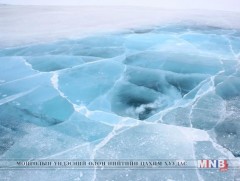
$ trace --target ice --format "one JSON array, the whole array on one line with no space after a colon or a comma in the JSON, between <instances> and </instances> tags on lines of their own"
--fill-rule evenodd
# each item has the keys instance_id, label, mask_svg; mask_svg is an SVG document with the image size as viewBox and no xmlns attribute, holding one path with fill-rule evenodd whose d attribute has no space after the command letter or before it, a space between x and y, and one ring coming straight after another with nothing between
<instances>
[{"instance_id":1,"label":"ice","mask_svg":"<svg viewBox=\"0 0 240 181\"><path fill-rule=\"evenodd\" d=\"M101 149L97 150L96 158L106 158L104 157L110 158L125 159L123 158L148 159L160 158L167 159L167 158L174 159L182 159L186 158L193 159L194 157L192 147L192 139L188 140L188 137L183 133L184 131L173 126L149 124L145 125L144 124L137 126L127 130L113 138ZM202 137L207 137L206 133L202 132ZM187 152L183 153L181 149L176 149L180 147ZM176 134L172 134L173 129ZM155 146L154 143L159 143Z\"/></svg>"},{"instance_id":2,"label":"ice","mask_svg":"<svg viewBox=\"0 0 240 181\"><path fill-rule=\"evenodd\" d=\"M1 65L0 70L1 81L0 84L6 83L7 82L14 81L17 79L25 78L32 75L37 74L37 72L36 70L32 70L31 67L27 66L25 65L27 65L23 58L21 57L4 57L4 56L0 58ZM13 75L12 70L15 70L15 72ZM9 62L6 64L2 62L7 62L5 61Z\"/></svg>"},{"instance_id":3,"label":"ice","mask_svg":"<svg viewBox=\"0 0 240 181\"><path fill-rule=\"evenodd\" d=\"M191 113L190 117L192 126L198 128L203 129L207 129L205 130L211 129L214 127L225 118L225 107L226 109L225 101L218 96L211 92L205 95L204 95L195 102L194 107L192 107Z\"/></svg>"},{"instance_id":4,"label":"ice","mask_svg":"<svg viewBox=\"0 0 240 181\"><path fill-rule=\"evenodd\" d=\"M59 76L59 88L64 94L66 96L74 103L87 105L95 99L100 96L104 94L111 88L114 83L121 75L124 70L124 66L118 62L105 60L95 62L91 62L75 68L61 72Z\"/></svg>"},{"instance_id":5,"label":"ice","mask_svg":"<svg viewBox=\"0 0 240 181\"><path fill-rule=\"evenodd\" d=\"M35 69L39 71L46 72L58 70L72 67L84 63L83 59L81 57L75 56L61 56L47 55L45 56L40 56L28 57L24 57L27 62L32 65L33 69Z\"/></svg>"},{"instance_id":6,"label":"ice","mask_svg":"<svg viewBox=\"0 0 240 181\"><path fill-rule=\"evenodd\" d=\"M163 26L154 26L144 29L133 29L123 32L102 34L81 38L75 38L16 47L5 47L0 49L0 144L0 159L38 159L42 158L61 159L190 159L233 159L239 157L239 143L240 135L239 118L240 108L239 104L240 88L239 59L239 30L184 23L182 24L167 24ZM188 170L166 171L160 174L156 171L123 170L119 171L97 170L79 172L71 171L73 179L90 178L94 180L148 180L168 180L233 180L236 171L232 170L221 174L217 171L202 171L197 170ZM18 174L22 175L27 181L27 174L16 172L12 173L6 172L4 176L13 178ZM52 175L48 172L37 171L33 173L42 175L47 179Z\"/></svg>"},{"instance_id":7,"label":"ice","mask_svg":"<svg viewBox=\"0 0 240 181\"><path fill-rule=\"evenodd\" d=\"M218 55L224 56L225 55L229 55L231 51L228 43L226 39L218 35L211 34L207 34L203 35L202 34L194 33L193 34L189 33L190 34L182 35L181 38L190 42L195 46L203 50L207 50L211 52L211 53L215 53ZM209 40L205 42L205 38Z\"/></svg>"},{"instance_id":8,"label":"ice","mask_svg":"<svg viewBox=\"0 0 240 181\"><path fill-rule=\"evenodd\" d=\"M239 127L240 126L239 121L240 117L239 116L240 107L239 100L240 97L239 96L232 99L228 100L226 104L226 108L229 113L230 114L226 115L226 119L215 127L215 131L217 136L216 138L219 142L221 144L225 147L229 148L235 156L239 157L240 154L239 150L240 146L239 141L240 136Z\"/></svg>"},{"instance_id":9,"label":"ice","mask_svg":"<svg viewBox=\"0 0 240 181\"><path fill-rule=\"evenodd\" d=\"M148 51L150 52L145 52L130 56L124 61L128 65L136 66L153 69L157 69L179 73L188 74L195 73L208 74L212 74L217 73L220 69L221 71L221 65L219 61L216 57L209 57L194 55L189 55L189 53L178 53L170 51L163 52L159 51L158 52L154 52ZM185 65L181 67L180 68L181 65ZM150 63L149 59L151 59Z\"/></svg>"},{"instance_id":10,"label":"ice","mask_svg":"<svg viewBox=\"0 0 240 181\"><path fill-rule=\"evenodd\" d=\"M143 123L121 132L115 132L114 137L113 136L109 138L104 143L106 144L101 144L100 148L96 151L95 158L118 158L119 160L128 158L133 159L143 159L166 158L178 159L191 158L195 159L206 158L206 155L212 158L227 158L229 155L218 150L210 140L208 135L205 131L201 131L197 129L179 127L175 126L159 124L145 124ZM206 179L215 178L226 180L234 177L234 172L230 170L226 173L220 175L216 172L204 171L197 172L196 170L187 171L179 170L166 170L159 175L159 171L145 170L124 170L112 171L110 172L106 170L97 170L96 175L96 180L107 179L111 178L116 180L141 178L143 180L150 178L154 180L156 177L161 180L171 179L180 180L190 180L194 179L198 180L205 177ZM183 154L182 149L183 147L185 151ZM173 131L176 134L172 134ZM153 143L158 143L157 145ZM181 149L177 148L181 147Z\"/></svg>"}]
</instances>

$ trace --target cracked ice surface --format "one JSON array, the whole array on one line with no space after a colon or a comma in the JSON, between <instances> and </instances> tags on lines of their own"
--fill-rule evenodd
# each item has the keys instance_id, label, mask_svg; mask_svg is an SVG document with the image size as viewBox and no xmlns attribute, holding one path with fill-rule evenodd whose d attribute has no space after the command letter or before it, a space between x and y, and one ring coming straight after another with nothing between
<instances>
[{"instance_id":1,"label":"cracked ice surface","mask_svg":"<svg viewBox=\"0 0 240 181\"><path fill-rule=\"evenodd\" d=\"M218 28L189 24L183 25L178 24L156 27L145 30L131 30L123 33L107 34L80 39L76 39L21 47L0 49L0 135L0 149L1 159L12 158L32 158L117 159L215 159L221 158L232 159L240 156L240 66L239 62L240 52L240 30ZM225 173L193 170L167 171L161 172L145 170L121 170L113 171L105 170L71 171L72 175L56 170L60 178L66 180L78 178L84 180L121 180L125 179L136 180L211 180L233 180L236 172L232 169ZM51 177L51 172L27 171L21 176L27 178L29 174L37 174L43 177ZM5 177L11 177L21 171L5 172Z\"/></svg>"}]
</instances>

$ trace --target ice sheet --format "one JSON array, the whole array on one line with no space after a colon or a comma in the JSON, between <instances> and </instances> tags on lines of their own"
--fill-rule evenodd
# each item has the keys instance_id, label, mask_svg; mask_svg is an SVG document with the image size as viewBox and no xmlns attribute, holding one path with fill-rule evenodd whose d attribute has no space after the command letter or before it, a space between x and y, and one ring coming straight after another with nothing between
<instances>
[{"instance_id":1,"label":"ice sheet","mask_svg":"<svg viewBox=\"0 0 240 181\"><path fill-rule=\"evenodd\" d=\"M240 146L239 118L240 78L239 69L240 43L240 32L236 20L239 14L224 13L218 18L218 13L214 12L216 19L212 18L205 21L195 12L185 12L179 11L173 14L166 11L158 12L151 9L151 13L144 18L139 14L143 9L126 8L114 18L104 19L112 10L99 17L98 22L94 20L76 20L80 15L73 16L79 8L69 7L64 7L57 9L53 7L34 7L30 9L25 7L7 6L1 7L3 16L0 20L2 36L0 54L0 141L1 145L0 149L1 159L32 159L36 158L55 159L178 159L238 159ZM54 170L60 176L55 179L110 180L168 180L232 180L237 177L234 169L222 174L217 171L175 171L169 170L161 174L157 171L127 170L116 171L108 170L76 171L63 172ZM48 180L53 177L50 171L38 171L30 172L12 171L2 172L3 177L28 180L30 174L39 175ZM96 7L87 7L82 13L98 15L109 8L104 8L98 11ZM38 12L43 14L39 20L44 27L34 26L28 27L39 16ZM107 33L81 38L75 37L103 30ZM33 15L25 21L13 24L28 14ZM110 33L106 30L120 29L128 26L126 30ZM143 25L151 25L144 29L130 28L129 23L132 27ZM130 21L128 16L130 11L135 15ZM70 39L52 41L66 36ZM116 20L125 23L121 24L113 24ZM45 19L49 12L53 18ZM23 43L25 46L15 46ZM50 21L61 20L54 23ZM26 10L23 14L20 10ZM164 14L164 20L160 20ZM53 33L51 38L49 31ZM44 26L44 22L49 26Z\"/></svg>"}]
</instances>

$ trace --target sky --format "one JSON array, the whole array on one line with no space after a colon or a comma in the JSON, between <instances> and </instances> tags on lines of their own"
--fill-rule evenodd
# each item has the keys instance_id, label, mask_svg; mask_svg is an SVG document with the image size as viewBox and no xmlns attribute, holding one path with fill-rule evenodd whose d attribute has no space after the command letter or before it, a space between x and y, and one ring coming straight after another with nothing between
<instances>
[{"instance_id":1,"label":"sky","mask_svg":"<svg viewBox=\"0 0 240 181\"><path fill-rule=\"evenodd\" d=\"M201 9L214 10L235 11L240 12L240 0L0 0L1 5L2 4L6 4L25 5L93 5L97 6L101 5L105 6L108 5L113 6L111 5L132 6L136 6L157 7L167 9Z\"/></svg>"}]
</instances>

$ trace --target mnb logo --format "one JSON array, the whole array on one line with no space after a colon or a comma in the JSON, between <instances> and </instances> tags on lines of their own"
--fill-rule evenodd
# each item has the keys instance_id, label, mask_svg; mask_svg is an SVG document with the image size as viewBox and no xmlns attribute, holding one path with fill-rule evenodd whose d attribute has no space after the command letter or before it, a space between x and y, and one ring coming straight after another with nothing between
<instances>
[{"instance_id":1,"label":"mnb logo","mask_svg":"<svg viewBox=\"0 0 240 181\"><path fill-rule=\"evenodd\" d=\"M227 171L228 169L228 165L227 160L198 160L198 168L219 168L220 171Z\"/></svg>"}]
</instances>

